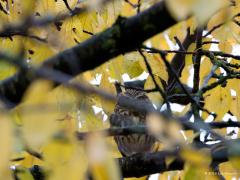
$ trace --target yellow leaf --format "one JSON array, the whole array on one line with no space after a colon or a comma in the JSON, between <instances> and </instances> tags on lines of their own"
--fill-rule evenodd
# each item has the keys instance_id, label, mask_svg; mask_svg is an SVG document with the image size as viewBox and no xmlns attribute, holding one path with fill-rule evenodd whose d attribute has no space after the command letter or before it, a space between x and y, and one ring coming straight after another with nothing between
<instances>
[{"instance_id":1,"label":"yellow leaf","mask_svg":"<svg viewBox=\"0 0 240 180\"><path fill-rule=\"evenodd\" d=\"M151 101L155 104L161 104L163 101L163 99L159 92L152 92L147 94ZM153 89L155 88L155 84L153 82L152 77L148 76L148 77L145 83L144 88L145 89ZM158 76L154 76L159 86L162 87L161 83Z\"/></svg>"},{"instance_id":2,"label":"yellow leaf","mask_svg":"<svg viewBox=\"0 0 240 180\"><path fill-rule=\"evenodd\" d=\"M219 179L210 168L207 167L209 166L196 166L189 163L186 163L184 167L183 178L185 180L195 180L204 179L213 180L217 180ZM206 157L202 157L203 160Z\"/></svg>"},{"instance_id":3,"label":"yellow leaf","mask_svg":"<svg viewBox=\"0 0 240 180\"><path fill-rule=\"evenodd\" d=\"M130 53L125 55L124 58L124 69L125 69L127 74L132 78L136 77L142 74L143 70L141 66L139 61L143 59L141 57L138 53L134 52L135 53Z\"/></svg>"},{"instance_id":4,"label":"yellow leaf","mask_svg":"<svg viewBox=\"0 0 240 180\"><path fill-rule=\"evenodd\" d=\"M123 2L119 1L113 1L109 3L107 7L108 13L108 21L107 19L108 25L114 24L112 23L114 22L121 12L123 6Z\"/></svg>"},{"instance_id":5,"label":"yellow leaf","mask_svg":"<svg viewBox=\"0 0 240 180\"><path fill-rule=\"evenodd\" d=\"M203 44L203 45L202 49L205 50L209 50L210 49L212 44L210 43L206 44ZM203 38L203 42L213 41L213 39L211 38Z\"/></svg>"},{"instance_id":6,"label":"yellow leaf","mask_svg":"<svg viewBox=\"0 0 240 180\"><path fill-rule=\"evenodd\" d=\"M120 179L120 174L118 165L115 161L115 160L110 157L110 154L107 148L106 143L102 134L95 134L89 135L86 141L87 153L88 153L89 163L90 169L93 175L94 179L103 180L111 179L112 180L116 180Z\"/></svg>"},{"instance_id":7,"label":"yellow leaf","mask_svg":"<svg viewBox=\"0 0 240 180\"><path fill-rule=\"evenodd\" d=\"M103 120L96 116L98 115L94 114L92 107L91 109L87 110L81 111L80 119L81 127L81 131L86 130L99 130L104 128L104 124Z\"/></svg>"},{"instance_id":8,"label":"yellow leaf","mask_svg":"<svg viewBox=\"0 0 240 180\"><path fill-rule=\"evenodd\" d=\"M146 176L142 177L136 178L124 178L124 180L148 180L148 177Z\"/></svg>"},{"instance_id":9,"label":"yellow leaf","mask_svg":"<svg viewBox=\"0 0 240 180\"><path fill-rule=\"evenodd\" d=\"M212 1L204 0L196 0L192 8L193 12L195 15L197 19L200 24L204 24L209 18L219 10L224 7L227 8L228 2L229 1L224 0L218 1L220 0L210 0ZM207 3L207 7L206 5Z\"/></svg>"},{"instance_id":10,"label":"yellow leaf","mask_svg":"<svg viewBox=\"0 0 240 180\"><path fill-rule=\"evenodd\" d=\"M73 147L70 143L69 140L61 139L55 139L45 146L43 150L44 157L46 158L47 163L52 166L58 166L68 160L71 156L73 151ZM60 154L62 154L62 158L60 160L59 158Z\"/></svg>"},{"instance_id":11,"label":"yellow leaf","mask_svg":"<svg viewBox=\"0 0 240 180\"><path fill-rule=\"evenodd\" d=\"M189 82L190 70L192 66L185 66L183 69L182 74L180 78L181 82L185 84L187 84Z\"/></svg>"},{"instance_id":12,"label":"yellow leaf","mask_svg":"<svg viewBox=\"0 0 240 180\"><path fill-rule=\"evenodd\" d=\"M202 112L201 117L204 121L205 120L209 117L209 114L206 112Z\"/></svg>"},{"instance_id":13,"label":"yellow leaf","mask_svg":"<svg viewBox=\"0 0 240 180\"><path fill-rule=\"evenodd\" d=\"M165 37L164 38L164 34L159 34L157 35L152 38L151 37L151 42L153 47L158 48L162 50L166 50L169 49L169 46Z\"/></svg>"},{"instance_id":14,"label":"yellow leaf","mask_svg":"<svg viewBox=\"0 0 240 180\"><path fill-rule=\"evenodd\" d=\"M215 112L217 115L216 119L219 121L221 121L223 117L228 111L230 109L231 103L232 97L231 99L230 89L226 87L223 88L218 86L219 87L217 87L206 93L205 92L204 98L205 96L205 108L212 112Z\"/></svg>"},{"instance_id":15,"label":"yellow leaf","mask_svg":"<svg viewBox=\"0 0 240 180\"><path fill-rule=\"evenodd\" d=\"M46 145L43 149L44 164L47 171L52 172L50 173L49 174L49 179L54 180L64 179L68 179L75 180L84 179L88 164L87 161L85 151L84 153L83 143L76 142L76 140L72 139L72 140L61 137L63 138L55 139L53 140Z\"/></svg>"},{"instance_id":16,"label":"yellow leaf","mask_svg":"<svg viewBox=\"0 0 240 180\"><path fill-rule=\"evenodd\" d=\"M172 138L173 141L179 143L185 143L185 141L180 131L181 131L182 128L180 124L175 122L169 122L167 127L168 131L167 132L170 138Z\"/></svg>"},{"instance_id":17,"label":"yellow leaf","mask_svg":"<svg viewBox=\"0 0 240 180\"><path fill-rule=\"evenodd\" d=\"M42 165L42 161L39 159L33 156L26 152L22 152L20 157L23 157L24 159L15 163L14 165L23 167L30 168L34 165Z\"/></svg>"},{"instance_id":18,"label":"yellow leaf","mask_svg":"<svg viewBox=\"0 0 240 180\"><path fill-rule=\"evenodd\" d=\"M104 73L103 72L101 81L100 86L100 88L104 89L105 91L110 93L112 94L116 94L116 93L115 89L114 84L109 82L108 77L106 73ZM115 103L108 101L102 98L100 99L103 110L107 113L112 113L114 109L115 105Z\"/></svg>"},{"instance_id":19,"label":"yellow leaf","mask_svg":"<svg viewBox=\"0 0 240 180\"><path fill-rule=\"evenodd\" d=\"M126 72L127 71L123 68L124 64L124 59L122 55L117 56L119 57L113 58L115 59L107 63L107 66L109 70L109 76L114 79L120 82L122 81L122 74Z\"/></svg>"},{"instance_id":20,"label":"yellow leaf","mask_svg":"<svg viewBox=\"0 0 240 180\"><path fill-rule=\"evenodd\" d=\"M37 41L32 39L26 38L24 40L25 49L27 50L26 54L26 58L30 60L31 63L35 64L39 64L41 63L48 58L52 56L56 53L52 47L48 44ZM42 36L45 37L45 36L46 35Z\"/></svg>"},{"instance_id":21,"label":"yellow leaf","mask_svg":"<svg viewBox=\"0 0 240 180\"><path fill-rule=\"evenodd\" d=\"M0 64L0 80L3 80L15 74L16 72L16 68L11 65L8 63L4 62L0 60L1 61Z\"/></svg>"},{"instance_id":22,"label":"yellow leaf","mask_svg":"<svg viewBox=\"0 0 240 180\"><path fill-rule=\"evenodd\" d=\"M193 55L191 54L187 54L185 57L185 66L189 66L193 64L193 59L192 61ZM187 51L190 52L194 52L196 48L196 43L192 43L188 48Z\"/></svg>"},{"instance_id":23,"label":"yellow leaf","mask_svg":"<svg viewBox=\"0 0 240 180\"><path fill-rule=\"evenodd\" d=\"M150 66L153 74L157 77L156 78L157 82L159 79L159 77L163 80L167 82L168 78L168 75L166 67L163 61L158 55L154 55L146 53L145 55ZM146 66L143 60L140 63L143 68L146 69Z\"/></svg>"},{"instance_id":24,"label":"yellow leaf","mask_svg":"<svg viewBox=\"0 0 240 180\"><path fill-rule=\"evenodd\" d=\"M30 170L26 168L22 167L17 167L17 171L16 169L17 173L17 175L18 179L23 180L34 180L34 179L31 173L30 174Z\"/></svg>"},{"instance_id":25,"label":"yellow leaf","mask_svg":"<svg viewBox=\"0 0 240 180\"><path fill-rule=\"evenodd\" d=\"M240 80L238 79L230 79L229 81L228 79L227 87L229 87L229 88L234 90L235 92L236 90L237 96L240 95L240 88L239 90L240 84Z\"/></svg>"},{"instance_id":26,"label":"yellow leaf","mask_svg":"<svg viewBox=\"0 0 240 180\"><path fill-rule=\"evenodd\" d=\"M45 143L50 140L51 137L56 133L57 129L57 120L63 116L64 111L59 112L58 107L56 103L56 98L50 92L52 85L49 81L41 81L41 80L33 83L27 91L24 97L24 102L17 109L19 110L20 116L22 120L22 129L24 138L31 149L37 150Z\"/></svg>"},{"instance_id":27,"label":"yellow leaf","mask_svg":"<svg viewBox=\"0 0 240 180\"><path fill-rule=\"evenodd\" d=\"M239 88L239 80L237 79L232 79L234 80L230 80L230 82L233 82L237 89L237 92L236 89L232 89L236 91L236 97L234 94L232 97L232 101L230 111L234 116L236 116L238 122L240 118L240 100L239 93L240 95ZM237 134L239 138L240 133L235 131ZM231 85L230 87L232 87Z\"/></svg>"},{"instance_id":28,"label":"yellow leaf","mask_svg":"<svg viewBox=\"0 0 240 180\"><path fill-rule=\"evenodd\" d=\"M238 94L237 96L233 97L232 100L231 108L230 109L231 113L234 113L232 114L238 118L236 119L240 119L240 98Z\"/></svg>"},{"instance_id":29,"label":"yellow leaf","mask_svg":"<svg viewBox=\"0 0 240 180\"><path fill-rule=\"evenodd\" d=\"M203 86L203 84L206 78L209 74L211 71L213 65L212 64L209 58L205 57L204 57L201 63L200 74L200 86ZM208 84L216 80L210 79L208 83Z\"/></svg>"},{"instance_id":30,"label":"yellow leaf","mask_svg":"<svg viewBox=\"0 0 240 180\"><path fill-rule=\"evenodd\" d=\"M187 149L183 149L180 154L182 155L180 156L188 162L194 165L199 166L204 166L209 167L207 166L211 163L211 159L209 155L210 152L205 150L205 149L200 150L185 148Z\"/></svg>"},{"instance_id":31,"label":"yellow leaf","mask_svg":"<svg viewBox=\"0 0 240 180\"><path fill-rule=\"evenodd\" d=\"M228 180L233 179L237 175L239 174L239 170L236 169L230 159L230 162L226 162L222 163L219 164L219 169L222 174L223 174L224 178Z\"/></svg>"},{"instance_id":32,"label":"yellow leaf","mask_svg":"<svg viewBox=\"0 0 240 180\"><path fill-rule=\"evenodd\" d=\"M192 131L184 131L184 135L186 136L186 143L190 144L191 143L192 143L195 137L199 136L199 133L195 133Z\"/></svg>"},{"instance_id":33,"label":"yellow leaf","mask_svg":"<svg viewBox=\"0 0 240 180\"><path fill-rule=\"evenodd\" d=\"M224 8L222 9L212 16L208 23L208 30L210 30L217 26L221 24L224 24L222 25L214 31L213 32L212 34L214 38L219 39L223 41L232 39L231 29L232 25L231 21L230 20L230 13L231 13L229 8Z\"/></svg>"},{"instance_id":34,"label":"yellow leaf","mask_svg":"<svg viewBox=\"0 0 240 180\"><path fill-rule=\"evenodd\" d=\"M13 151L13 129L11 122L11 120L6 114L2 114L1 112L0 117L1 115L0 126L0 179L8 179L8 180L12 179L11 175L11 171L9 167L10 166L10 162L9 162L11 155Z\"/></svg>"},{"instance_id":35,"label":"yellow leaf","mask_svg":"<svg viewBox=\"0 0 240 180\"><path fill-rule=\"evenodd\" d=\"M65 1L58 1L60 0L56 1L56 5L55 5L58 12L67 11L68 11L64 2ZM67 0L68 4L70 7L71 8L73 9L76 5L78 0L68 0L68 2Z\"/></svg>"},{"instance_id":36,"label":"yellow leaf","mask_svg":"<svg viewBox=\"0 0 240 180\"><path fill-rule=\"evenodd\" d=\"M178 20L181 20L188 16L190 14L192 6L194 1L190 0L168 0L166 1L167 5L167 8L168 6L169 10L174 17L175 18Z\"/></svg>"},{"instance_id":37,"label":"yellow leaf","mask_svg":"<svg viewBox=\"0 0 240 180\"><path fill-rule=\"evenodd\" d=\"M184 174L180 171L169 171L171 172L166 172L159 174L159 176L158 180L166 180L167 179L172 180L176 180L183 179L182 174Z\"/></svg>"},{"instance_id":38,"label":"yellow leaf","mask_svg":"<svg viewBox=\"0 0 240 180\"><path fill-rule=\"evenodd\" d=\"M238 156L233 156L235 157L230 157L230 161L234 167L235 168L237 169L235 170L239 170L240 168L240 157Z\"/></svg>"},{"instance_id":39,"label":"yellow leaf","mask_svg":"<svg viewBox=\"0 0 240 180\"><path fill-rule=\"evenodd\" d=\"M221 51L228 53L232 53L232 44L228 41L221 41L219 45L218 46Z\"/></svg>"},{"instance_id":40,"label":"yellow leaf","mask_svg":"<svg viewBox=\"0 0 240 180\"><path fill-rule=\"evenodd\" d=\"M55 14L56 12L56 2L51 0L38 0L37 2L36 9L36 13L37 11L40 15Z\"/></svg>"},{"instance_id":41,"label":"yellow leaf","mask_svg":"<svg viewBox=\"0 0 240 180\"><path fill-rule=\"evenodd\" d=\"M162 119L161 118L158 114L152 114L154 113L150 114L146 117L147 122L147 126L150 133L157 137L158 135L162 134L165 126L164 120Z\"/></svg>"},{"instance_id":42,"label":"yellow leaf","mask_svg":"<svg viewBox=\"0 0 240 180\"><path fill-rule=\"evenodd\" d=\"M22 46L23 38L19 37L13 37L12 40L8 38L1 38L0 45L1 51L6 51L7 53L11 53L13 55L18 55L22 49Z\"/></svg>"},{"instance_id":43,"label":"yellow leaf","mask_svg":"<svg viewBox=\"0 0 240 180\"><path fill-rule=\"evenodd\" d=\"M121 15L124 16L128 16L126 17L131 16L132 16L136 14L136 12L135 8L132 7L129 3L125 2L124 3L121 11ZM130 2L134 4L138 2L135 0L130 0Z\"/></svg>"},{"instance_id":44,"label":"yellow leaf","mask_svg":"<svg viewBox=\"0 0 240 180\"><path fill-rule=\"evenodd\" d=\"M32 14L35 9L36 1L37 0L25 0L20 2L22 7L23 14L24 16L28 16Z\"/></svg>"},{"instance_id":45,"label":"yellow leaf","mask_svg":"<svg viewBox=\"0 0 240 180\"><path fill-rule=\"evenodd\" d=\"M83 33L84 28L83 27L82 21L81 21L83 17L82 18L79 14L78 16L75 16L64 21L61 27L60 31L53 27L54 34L50 34L53 33L50 31L48 36L50 36L52 44L53 44L58 47L58 49L62 51L63 50L67 48L69 48L73 46L86 39L85 37L85 33ZM88 31L91 32L93 31ZM62 38L57 38L60 37Z\"/></svg>"},{"instance_id":46,"label":"yellow leaf","mask_svg":"<svg viewBox=\"0 0 240 180\"><path fill-rule=\"evenodd\" d=\"M190 24L191 26L194 25L190 22L186 21L182 21L178 23L172 26L172 27L167 30L168 34L170 40L175 43L175 39L173 38L177 35L178 38L182 43L183 41L186 36L187 30L186 30L189 26Z\"/></svg>"},{"instance_id":47,"label":"yellow leaf","mask_svg":"<svg viewBox=\"0 0 240 180\"><path fill-rule=\"evenodd\" d=\"M163 86L161 81L160 78L166 82L167 82L168 78L168 74L165 65L160 57L156 55L146 54L147 60L150 66L155 79L159 87L161 87L163 90ZM151 92L153 93L148 93L149 98L150 98L153 103L160 104L163 102L163 98L161 96L159 92ZM145 83L144 88L145 89L151 89L155 88L155 84L154 83L151 76L148 76L148 77ZM144 62L141 62L142 67L146 68Z\"/></svg>"}]
</instances>

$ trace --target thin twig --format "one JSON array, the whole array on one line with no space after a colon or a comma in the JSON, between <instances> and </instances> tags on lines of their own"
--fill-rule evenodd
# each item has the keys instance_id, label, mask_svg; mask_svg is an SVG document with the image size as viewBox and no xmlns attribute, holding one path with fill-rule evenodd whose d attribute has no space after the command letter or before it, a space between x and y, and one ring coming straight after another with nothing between
<instances>
[{"instance_id":1,"label":"thin twig","mask_svg":"<svg viewBox=\"0 0 240 180\"><path fill-rule=\"evenodd\" d=\"M219 51L213 51L203 50L200 52L204 55L207 55L211 53L215 55L215 56L219 56L227 58L232 58L238 60L240 60L240 56L239 55L235 55Z\"/></svg>"},{"instance_id":2,"label":"thin twig","mask_svg":"<svg viewBox=\"0 0 240 180\"><path fill-rule=\"evenodd\" d=\"M204 41L203 40L202 45L209 44L219 44L219 41Z\"/></svg>"},{"instance_id":3,"label":"thin twig","mask_svg":"<svg viewBox=\"0 0 240 180\"><path fill-rule=\"evenodd\" d=\"M141 0L138 0L137 7L137 13L140 13L141 7Z\"/></svg>"},{"instance_id":4,"label":"thin twig","mask_svg":"<svg viewBox=\"0 0 240 180\"><path fill-rule=\"evenodd\" d=\"M208 75L204 80L203 84L203 88L205 85L206 87L208 83L210 79L211 79L218 67L217 65L213 65L213 66L210 73Z\"/></svg>"},{"instance_id":5,"label":"thin twig","mask_svg":"<svg viewBox=\"0 0 240 180\"><path fill-rule=\"evenodd\" d=\"M179 68L176 69L175 72L176 70L176 74L179 78L181 75L181 73L185 65L185 59L179 59L179 61L183 61L182 62L179 67ZM171 84L168 84L167 91L170 92L174 89L176 82L177 81L175 77L172 81L173 82L167 82ZM174 38L179 47L179 50L182 51L186 51L186 50L178 38L175 36ZM170 78L171 78L171 74L169 73Z\"/></svg>"},{"instance_id":6,"label":"thin twig","mask_svg":"<svg viewBox=\"0 0 240 180\"><path fill-rule=\"evenodd\" d=\"M86 30L83 30L83 32L92 36L95 34Z\"/></svg>"},{"instance_id":7,"label":"thin twig","mask_svg":"<svg viewBox=\"0 0 240 180\"><path fill-rule=\"evenodd\" d=\"M53 16L49 15L41 18L29 17L28 17L20 22L22 23L16 24L9 24L4 27L0 32L0 36L4 37L2 36L9 34L9 32L17 32L26 33L28 30L29 29L33 27L45 27L46 25L58 22L60 22L66 19L80 14L85 12L89 10L90 9L86 6L84 7L80 7L82 8L77 7L74 9L72 10L71 8L71 13L65 13L55 16ZM108 2L112 0L103 0L102 5L106 4ZM66 0L63 0L66 5L66 6L70 8Z\"/></svg>"},{"instance_id":8,"label":"thin twig","mask_svg":"<svg viewBox=\"0 0 240 180\"><path fill-rule=\"evenodd\" d=\"M152 71L152 69L146 57L140 49L138 51L143 58L149 74L150 74L150 75L155 86L155 87L163 98L167 106L167 109L170 114L171 112L171 108L168 100L166 95L162 89L158 84L156 80Z\"/></svg>"},{"instance_id":9,"label":"thin twig","mask_svg":"<svg viewBox=\"0 0 240 180\"><path fill-rule=\"evenodd\" d=\"M1 10L4 14L8 15L7 9L6 11L0 2L0 12Z\"/></svg>"},{"instance_id":10,"label":"thin twig","mask_svg":"<svg viewBox=\"0 0 240 180\"><path fill-rule=\"evenodd\" d=\"M75 89L81 93L86 94L95 94L110 101L114 101L114 102L118 99L113 95L106 92L106 91L95 88L89 85L72 82L68 81L73 78L72 77L68 75L55 70L50 69L46 67L40 67L36 68L32 67L29 70L29 66L21 59L10 56L3 53L0 53L0 59L19 67L24 71L28 71L32 73L36 78L40 77L51 80L57 83L60 83L69 88ZM226 140L220 135L213 131L212 130L209 126L202 121L195 124L196 123L188 124L187 122L183 121L176 117L174 117L170 114L161 113L159 109L154 109L152 105L151 106L147 104L133 98L127 97L121 97L118 101L121 105L127 108L146 112L153 113L153 112L165 117L164 120L168 121L167 120L170 118L178 123L182 123L183 126L193 130L198 131L204 130L207 132L212 134L222 141Z\"/></svg>"},{"instance_id":11,"label":"thin twig","mask_svg":"<svg viewBox=\"0 0 240 180\"><path fill-rule=\"evenodd\" d=\"M131 6L131 7L136 8L137 6L137 5L132 3L132 2L128 0L123 0Z\"/></svg>"},{"instance_id":12,"label":"thin twig","mask_svg":"<svg viewBox=\"0 0 240 180\"><path fill-rule=\"evenodd\" d=\"M195 52L186 51L176 50L156 50L158 51L154 50L154 48L149 47L145 46L147 47L143 47L142 49L147 51L148 53L159 54L159 51L163 52L161 53L168 55L166 54L176 53L185 54L189 54L192 55L197 53Z\"/></svg>"},{"instance_id":13,"label":"thin twig","mask_svg":"<svg viewBox=\"0 0 240 180\"><path fill-rule=\"evenodd\" d=\"M83 140L88 136L91 134L101 134L105 136L121 136L135 134L144 134L148 133L152 134L148 131L148 127L144 125L139 125L135 126L117 127L108 128L103 130L94 131L80 132L76 132L76 136L78 140ZM221 129L231 127L240 127L240 122L237 122L229 120L230 121L224 122L216 122L204 123L214 129ZM186 127L183 127L183 130L191 130L188 126L184 126ZM191 122L187 122L186 124L192 124Z\"/></svg>"},{"instance_id":14,"label":"thin twig","mask_svg":"<svg viewBox=\"0 0 240 180\"><path fill-rule=\"evenodd\" d=\"M204 35L203 37L206 37L210 35L216 30L221 27L224 23L220 23L222 24L219 24L215 26Z\"/></svg>"},{"instance_id":15,"label":"thin twig","mask_svg":"<svg viewBox=\"0 0 240 180\"><path fill-rule=\"evenodd\" d=\"M64 3L67 9L72 13L73 12L68 3L67 0L63 0Z\"/></svg>"},{"instance_id":16,"label":"thin twig","mask_svg":"<svg viewBox=\"0 0 240 180\"><path fill-rule=\"evenodd\" d=\"M196 42L196 53L193 57L193 65L194 71L193 84L193 88L192 92L194 93L198 91L199 87L200 78L199 74L200 76L200 72L201 56L201 52L200 54L202 47L202 38L203 28L199 27L196 31L197 31Z\"/></svg>"},{"instance_id":17,"label":"thin twig","mask_svg":"<svg viewBox=\"0 0 240 180\"><path fill-rule=\"evenodd\" d=\"M212 115L212 113L208 111L208 110L201 107L195 100L181 82L179 78L178 77L178 76L175 71L171 66L171 64L167 61L166 56L166 54L162 51L155 48L151 48L151 50L152 50L159 53L163 60L167 68L169 69L176 80L177 82L180 86L183 91L189 99L190 102L195 104L197 107L205 112L206 112L211 115ZM142 48L146 49L150 49L149 48L143 45Z\"/></svg>"}]
</instances>

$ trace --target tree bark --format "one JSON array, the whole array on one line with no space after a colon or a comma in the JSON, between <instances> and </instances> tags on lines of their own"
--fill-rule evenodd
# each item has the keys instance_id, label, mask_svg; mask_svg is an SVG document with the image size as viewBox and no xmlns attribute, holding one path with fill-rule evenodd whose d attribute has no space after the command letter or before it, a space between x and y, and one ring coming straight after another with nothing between
<instances>
[{"instance_id":1,"label":"tree bark","mask_svg":"<svg viewBox=\"0 0 240 180\"><path fill-rule=\"evenodd\" d=\"M119 17L115 23L111 27L74 47L66 50L45 61L41 66L46 66L70 75L74 76L80 73L96 68L110 59L122 54L132 51L139 47L147 39L165 30L175 24L176 22L171 16L167 9L164 1L157 3L148 9L132 17L128 18ZM20 72L14 76L1 82L0 87L0 97L6 102L8 102L8 106L14 106L19 103L27 87L36 77L26 72Z\"/></svg>"}]
</instances>

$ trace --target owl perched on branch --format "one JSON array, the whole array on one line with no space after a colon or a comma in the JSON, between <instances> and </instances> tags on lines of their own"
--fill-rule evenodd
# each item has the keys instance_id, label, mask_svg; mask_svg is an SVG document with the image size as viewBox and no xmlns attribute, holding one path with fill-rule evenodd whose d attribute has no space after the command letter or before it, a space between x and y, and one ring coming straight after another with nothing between
<instances>
[{"instance_id":1,"label":"owl perched on branch","mask_svg":"<svg viewBox=\"0 0 240 180\"><path fill-rule=\"evenodd\" d=\"M123 156L130 156L137 153L151 152L154 151L155 139L153 136L146 134L129 134L131 135L121 136L115 136L114 138L119 150ZM144 125L146 124L146 120L147 112L142 111L140 112L137 111L132 109L129 109L120 105L118 100L115 107L114 112L110 117L110 121L111 127L127 127L131 126ZM135 82L131 82L125 83L125 92L122 92L121 88L119 84L116 84L116 88L118 93L118 97L119 99L124 96L127 97L136 99L143 102L144 103L149 106L153 106L150 100L146 94L143 89L145 81L133 81Z\"/></svg>"}]
</instances>

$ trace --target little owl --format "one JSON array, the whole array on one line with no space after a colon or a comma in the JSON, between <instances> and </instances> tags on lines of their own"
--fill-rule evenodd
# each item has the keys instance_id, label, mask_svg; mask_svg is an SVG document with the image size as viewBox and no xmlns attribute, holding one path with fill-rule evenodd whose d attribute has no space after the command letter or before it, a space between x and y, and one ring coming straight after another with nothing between
<instances>
[{"instance_id":1,"label":"little owl","mask_svg":"<svg viewBox=\"0 0 240 180\"><path fill-rule=\"evenodd\" d=\"M137 153L141 153L154 151L155 138L153 136L146 134L129 134L131 135L121 136L115 136L114 138L119 150L123 156L130 156ZM118 101L115 107L114 112L110 117L110 121L111 127L126 127L140 125L144 125L146 124L146 120L147 112L141 111L141 112L121 106ZM146 93L143 89L144 81L133 81L135 82L131 82L125 83L125 92L122 92L122 91L119 84L116 84L116 88L118 92L118 100L123 96L131 98L133 98L140 101L149 106L152 106L152 104Z\"/></svg>"}]
</instances>

